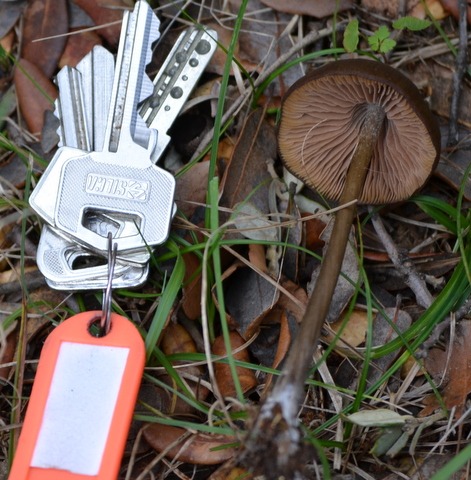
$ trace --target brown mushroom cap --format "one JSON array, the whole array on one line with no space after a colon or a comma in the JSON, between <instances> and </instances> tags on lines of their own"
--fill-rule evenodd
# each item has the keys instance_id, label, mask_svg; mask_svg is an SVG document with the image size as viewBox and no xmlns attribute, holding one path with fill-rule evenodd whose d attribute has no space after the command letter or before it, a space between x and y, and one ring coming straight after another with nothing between
<instances>
[{"instance_id":1,"label":"brown mushroom cap","mask_svg":"<svg viewBox=\"0 0 471 480\"><path fill-rule=\"evenodd\" d=\"M356 146L368 104L376 103L384 109L385 117L358 203L379 204L406 200L426 182L438 162L440 150L440 134L438 126L426 103L413 83L396 69L372 60L357 59L338 61L321 67L297 81L289 90L283 100L281 120L278 135L279 148L284 165L297 177L330 199L339 200L343 190L347 171Z\"/></svg>"}]
</instances>

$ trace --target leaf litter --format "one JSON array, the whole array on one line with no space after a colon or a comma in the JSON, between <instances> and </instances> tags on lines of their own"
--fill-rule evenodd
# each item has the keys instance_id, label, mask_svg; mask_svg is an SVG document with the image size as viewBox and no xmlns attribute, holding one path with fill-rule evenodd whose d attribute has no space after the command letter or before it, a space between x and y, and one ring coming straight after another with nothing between
<instances>
[{"instance_id":1,"label":"leaf litter","mask_svg":"<svg viewBox=\"0 0 471 480\"><path fill-rule=\"evenodd\" d=\"M166 320L157 345L162 354L149 360L135 422L137 428L123 461L122 478L166 477L228 479L251 474L237 462L238 452L261 398L266 396L297 332L324 245L329 243L329 205L312 191L296 189L281 168L276 147L276 111L287 88L306 72L335 57L321 52L336 48L369 50L408 75L418 85L441 124L445 141L449 118L458 115L460 142L444 149L437 173L422 190L430 207L413 200L380 212L386 229L399 252L414 261L433 301L424 307L385 252L385 238L371 228L368 211L362 209L352 234L343 287L338 289L322 339L299 414L308 441L317 445L318 452L308 457L304 478L368 479L431 478L469 443L469 320L461 319L468 311L469 281L457 243L457 232L462 238L468 256L470 188L462 173L469 167L469 81L462 82L459 112L449 111L455 59L447 42L459 49L457 14L446 1L394 2L375 0L328 2L231 1L204 5L189 1L187 13L203 25L217 29L222 46L228 49L239 10L246 6L226 95L224 122L231 120L220 139L215 168L220 181L219 224L227 227L222 237L209 247L216 237L206 220L207 187L213 156L191 165L211 142L218 88L225 72L226 51L219 49L202 81L211 83L210 93L196 93L186 123L202 117L207 128L192 138L192 146L169 150L166 160L177 177L177 204L179 208L172 235L178 240L186 269L181 290ZM1 292L3 327L0 337L2 360L2 469L8 471L8 450L13 448L23 410L11 409L15 388L28 398L43 339L55 323L82 309L100 308L94 293L58 294L43 284L40 288L22 271L37 272L34 255L26 246L37 244L40 221L24 207L30 178L27 165L39 174L54 151L54 126L47 119L57 92L53 80L60 66L76 64L93 45L102 44L115 53L123 9L130 5L121 1L74 0L74 9L62 1L36 0L29 2L2 2L1 106L6 111L2 134ZM174 255L165 246L157 250L149 281L139 290L114 292L115 305L146 332L174 268ZM168 28L161 42L163 52L189 21L170 1L154 5ZM412 33L413 19L393 26L401 15L426 19L429 8L447 37L442 36L432 26ZM305 53L305 60L274 76L253 101L263 108L251 110L253 88L246 74L257 88L275 71ZM457 276L463 288L437 306L440 291ZM444 320L436 329L420 322L428 312L437 312L433 322ZM26 217L20 236L8 235L11 225ZM448 228L456 223L458 199L461 194L461 232ZM386 425L385 418L392 415L409 426ZM157 48L151 69L156 71L164 56ZM219 249L220 259L204 257L207 249ZM16 92L16 109L7 93L13 84ZM212 376L206 359L212 355L216 376ZM371 419L352 427L346 419ZM206 333L213 351L204 352ZM21 340L26 318L30 333ZM26 11L23 24L18 22L18 11ZM465 474L457 468L446 479ZM210 324L205 324L202 314L207 310ZM107 25L85 32L82 27ZM5 165L17 172L8 177ZM229 332L220 326L222 314ZM342 57L358 53L336 52ZM175 131L174 143L182 143Z\"/></svg>"}]
</instances>

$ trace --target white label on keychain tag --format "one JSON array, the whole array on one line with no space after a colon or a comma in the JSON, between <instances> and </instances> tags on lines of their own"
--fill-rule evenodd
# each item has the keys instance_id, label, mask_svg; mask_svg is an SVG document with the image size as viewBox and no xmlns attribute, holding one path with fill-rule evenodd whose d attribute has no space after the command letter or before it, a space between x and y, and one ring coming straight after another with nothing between
<instances>
[{"instance_id":1,"label":"white label on keychain tag","mask_svg":"<svg viewBox=\"0 0 471 480\"><path fill-rule=\"evenodd\" d=\"M31 464L34 467L63 469L75 473L87 475L97 475L100 465L118 395L129 350L128 348L89 345L63 342L61 346L40 431Z\"/></svg>"},{"instance_id":2,"label":"white label on keychain tag","mask_svg":"<svg viewBox=\"0 0 471 480\"><path fill-rule=\"evenodd\" d=\"M129 427L132 417L145 362L145 346L140 334L130 321L118 314L111 314L109 332L100 338L90 334L90 325L100 319L102 311L80 313L60 324L47 338L43 348L9 480L112 480L117 478Z\"/></svg>"}]
</instances>

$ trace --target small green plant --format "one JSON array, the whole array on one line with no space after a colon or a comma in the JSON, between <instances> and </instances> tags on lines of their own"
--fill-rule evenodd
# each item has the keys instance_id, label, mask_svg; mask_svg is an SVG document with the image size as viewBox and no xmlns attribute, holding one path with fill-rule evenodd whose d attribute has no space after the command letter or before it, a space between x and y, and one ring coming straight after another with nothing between
<instances>
[{"instance_id":1,"label":"small green plant","mask_svg":"<svg viewBox=\"0 0 471 480\"><path fill-rule=\"evenodd\" d=\"M381 53L383 54L388 52L396 46L396 41L391 38L391 32L388 27L383 25L376 30L371 36L366 37L372 51ZM352 53L356 50L360 39L359 23L358 20L352 20L347 26L344 34L343 45L347 52ZM412 31L420 31L430 26L431 22L427 20L422 20L412 17L404 17L392 23L392 27L397 30L401 30L406 28Z\"/></svg>"}]
</instances>

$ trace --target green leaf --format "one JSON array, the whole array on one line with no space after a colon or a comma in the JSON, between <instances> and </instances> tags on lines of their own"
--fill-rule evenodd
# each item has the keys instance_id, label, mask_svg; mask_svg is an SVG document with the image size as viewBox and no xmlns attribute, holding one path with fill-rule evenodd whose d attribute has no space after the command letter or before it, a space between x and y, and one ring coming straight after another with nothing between
<instances>
[{"instance_id":1,"label":"green leaf","mask_svg":"<svg viewBox=\"0 0 471 480\"><path fill-rule=\"evenodd\" d=\"M423 20L413 17L404 17L395 21L392 25L394 29L402 29L406 28L412 31L417 31L424 30L432 24L429 20Z\"/></svg>"},{"instance_id":2,"label":"green leaf","mask_svg":"<svg viewBox=\"0 0 471 480\"><path fill-rule=\"evenodd\" d=\"M380 49L379 49L381 53L386 53L391 50L395 47L396 43L394 40L390 39L385 39L382 43L381 41Z\"/></svg>"},{"instance_id":3,"label":"green leaf","mask_svg":"<svg viewBox=\"0 0 471 480\"><path fill-rule=\"evenodd\" d=\"M385 26L381 26L379 29L374 32L374 36L378 38L381 42L386 39L389 38L390 34L390 33L389 29Z\"/></svg>"},{"instance_id":4,"label":"green leaf","mask_svg":"<svg viewBox=\"0 0 471 480\"><path fill-rule=\"evenodd\" d=\"M356 50L359 40L359 30L358 28L359 24L359 20L352 20L347 26L345 31L343 41L343 45L345 49L348 53L352 53Z\"/></svg>"},{"instance_id":5,"label":"green leaf","mask_svg":"<svg viewBox=\"0 0 471 480\"><path fill-rule=\"evenodd\" d=\"M160 336L163 330L170 311L182 285L185 272L185 264L177 246L173 241L169 240L165 243L167 248L177 255L175 265L169 280L163 292L149 329L145 339L146 353L147 361L149 359Z\"/></svg>"},{"instance_id":6,"label":"green leaf","mask_svg":"<svg viewBox=\"0 0 471 480\"><path fill-rule=\"evenodd\" d=\"M378 51L380 46L380 43L379 39L375 36L370 36L372 37L368 37L368 42L370 46L373 51Z\"/></svg>"}]
</instances>

